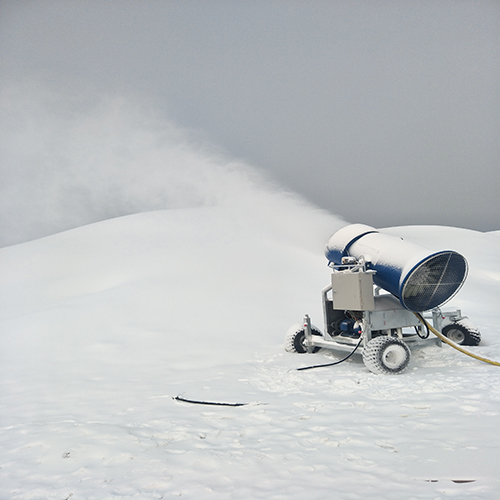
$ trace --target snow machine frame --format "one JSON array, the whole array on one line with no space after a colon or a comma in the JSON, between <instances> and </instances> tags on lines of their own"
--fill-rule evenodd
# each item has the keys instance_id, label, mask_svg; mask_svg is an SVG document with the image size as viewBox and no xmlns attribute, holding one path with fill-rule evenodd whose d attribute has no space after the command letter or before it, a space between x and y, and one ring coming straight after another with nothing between
<instances>
[{"instance_id":1,"label":"snow machine frame","mask_svg":"<svg viewBox=\"0 0 500 500\"><path fill-rule=\"evenodd\" d=\"M396 297L389 293L383 293L381 288L372 284L375 271L368 269L365 260L346 257L341 265L329 264L332 269L331 284L323 289L322 294L324 331L311 324L310 318L306 314L302 327L289 329L285 341L285 347L288 352L313 353L321 349L349 352L355 350L362 355L365 366L374 373L395 374L403 372L408 366L411 354L410 347L433 345L441 346L443 342L438 338L431 335L413 312L405 308ZM480 340L480 333L458 309L443 312L437 307L423 315L433 327L457 343L464 345L478 345Z\"/></svg>"}]
</instances>

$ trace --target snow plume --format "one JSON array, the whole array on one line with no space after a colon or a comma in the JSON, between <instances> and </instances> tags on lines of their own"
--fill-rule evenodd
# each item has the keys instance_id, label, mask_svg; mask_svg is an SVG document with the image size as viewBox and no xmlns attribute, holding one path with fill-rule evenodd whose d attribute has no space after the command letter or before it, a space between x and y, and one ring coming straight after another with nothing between
<instances>
[{"instance_id":1,"label":"snow plume","mask_svg":"<svg viewBox=\"0 0 500 500\"><path fill-rule=\"evenodd\" d=\"M301 211L306 204L299 196L287 193L275 186L257 168L229 158L198 134L181 128L154 112L153 106L124 95L98 95L88 91L54 92L41 84L5 86L1 89L0 152L1 157L0 218L1 229L0 246L14 244L90 223L123 215L160 209L223 205L242 212L265 216L270 210Z\"/></svg>"}]
</instances>

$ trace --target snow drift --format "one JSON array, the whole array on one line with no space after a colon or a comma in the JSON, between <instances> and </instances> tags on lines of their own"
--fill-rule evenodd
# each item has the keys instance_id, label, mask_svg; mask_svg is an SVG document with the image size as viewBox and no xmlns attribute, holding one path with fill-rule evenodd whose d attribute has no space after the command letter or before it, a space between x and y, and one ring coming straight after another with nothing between
<instances>
[{"instance_id":1,"label":"snow drift","mask_svg":"<svg viewBox=\"0 0 500 500\"><path fill-rule=\"evenodd\" d=\"M443 346L415 351L408 373L397 377L373 376L358 358L336 367L307 373L294 371L296 367L319 361L332 354L294 355L283 352L282 341L286 329L306 312L321 323L320 291L330 278L322 248L327 238L342 222L308 207L269 210L265 217L222 207L179 209L138 214L101 222L0 250L1 296L1 441L0 488L2 496L14 499L55 498L207 498L324 499L334 494L340 498L492 498L500 487L498 462L500 371ZM461 252L470 262L470 277L451 305L460 307L482 331L483 343L474 350L485 356L500 360L498 297L500 288L500 235L449 228L409 227L385 230L431 247L444 245ZM171 399L177 396L211 401L249 403L237 408L188 405Z\"/></svg>"}]
</instances>

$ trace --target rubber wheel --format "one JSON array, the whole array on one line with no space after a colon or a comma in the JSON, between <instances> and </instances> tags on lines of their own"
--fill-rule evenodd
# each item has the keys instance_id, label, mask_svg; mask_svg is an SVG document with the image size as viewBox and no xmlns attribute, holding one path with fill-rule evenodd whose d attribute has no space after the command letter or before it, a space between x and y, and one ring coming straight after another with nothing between
<instances>
[{"instance_id":1,"label":"rubber wheel","mask_svg":"<svg viewBox=\"0 0 500 500\"><path fill-rule=\"evenodd\" d=\"M459 345L468 346L476 346L480 343L481 339L481 335L479 331L468 328L462 324L458 323L452 323L442 328L442 334L444 335L453 342Z\"/></svg>"},{"instance_id":2,"label":"rubber wheel","mask_svg":"<svg viewBox=\"0 0 500 500\"><path fill-rule=\"evenodd\" d=\"M305 327L300 327L296 329L291 328L288 332L285 338L285 351L293 353L307 353L306 339L305 334ZM322 336L321 332L312 326L311 331L312 335L317 335ZM314 353L318 352L321 348L314 346L311 352Z\"/></svg>"},{"instance_id":3,"label":"rubber wheel","mask_svg":"<svg viewBox=\"0 0 500 500\"><path fill-rule=\"evenodd\" d=\"M387 336L380 336L369 341L363 351L363 361L365 365L372 373L381 374L398 374L403 372L408 366L411 354L407 345L399 338Z\"/></svg>"}]
</instances>

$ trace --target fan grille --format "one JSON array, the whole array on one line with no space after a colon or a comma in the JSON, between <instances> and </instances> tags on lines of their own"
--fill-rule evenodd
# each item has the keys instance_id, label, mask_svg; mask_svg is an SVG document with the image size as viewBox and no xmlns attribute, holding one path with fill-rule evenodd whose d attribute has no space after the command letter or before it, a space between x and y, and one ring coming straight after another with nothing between
<instances>
[{"instance_id":1,"label":"fan grille","mask_svg":"<svg viewBox=\"0 0 500 500\"><path fill-rule=\"evenodd\" d=\"M406 278L402 288L401 297L401 301L406 308L413 311L424 311L435 308L448 300L456 294L462 285L466 277L468 268L467 262L463 256L455 252L448 251L434 255L422 262L413 269Z\"/></svg>"}]
</instances>

